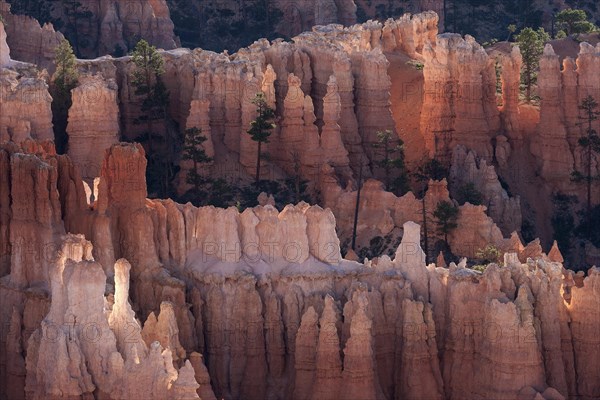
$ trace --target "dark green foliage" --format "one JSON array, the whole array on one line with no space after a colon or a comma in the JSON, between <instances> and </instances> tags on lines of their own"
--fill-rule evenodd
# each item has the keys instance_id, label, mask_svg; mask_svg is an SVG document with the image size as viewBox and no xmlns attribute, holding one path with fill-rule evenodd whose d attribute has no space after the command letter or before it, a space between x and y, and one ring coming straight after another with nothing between
<instances>
[{"instance_id":1,"label":"dark green foliage","mask_svg":"<svg viewBox=\"0 0 600 400\"><path fill-rule=\"evenodd\" d=\"M557 242L565 259L567 258L570 252L573 233L575 226L575 219L572 211L573 207L577 202L576 196L570 196L559 192L554 194L552 199L554 210L551 221L553 232L553 237Z\"/></svg>"},{"instance_id":2,"label":"dark green foliage","mask_svg":"<svg viewBox=\"0 0 600 400\"><path fill-rule=\"evenodd\" d=\"M409 189L407 171L405 165L404 144L402 140L394 136L391 130L377 132L378 142L372 146L381 150L381 158L374 164L384 170L385 178L385 187L387 191L391 191L397 195L404 195Z\"/></svg>"},{"instance_id":3,"label":"dark green foliage","mask_svg":"<svg viewBox=\"0 0 600 400\"><path fill-rule=\"evenodd\" d=\"M589 22L585 11L578 9L565 9L556 14L555 18L557 27L563 31L567 36L572 35L578 35L582 33L589 33L596 29L593 23Z\"/></svg>"},{"instance_id":4,"label":"dark green foliage","mask_svg":"<svg viewBox=\"0 0 600 400\"><path fill-rule=\"evenodd\" d=\"M218 207L226 208L235 205L236 189L225 180L221 178L206 178L198 189L192 188L177 200L182 203L190 202L197 207L211 205Z\"/></svg>"},{"instance_id":5,"label":"dark green foliage","mask_svg":"<svg viewBox=\"0 0 600 400\"><path fill-rule=\"evenodd\" d=\"M262 153L261 155L262 143L269 143L269 138L272 133L272 131L275 127L273 120L275 116L275 111L267 104L266 99L263 93L258 93L252 101L256 106L256 111L257 115L256 119L251 122L249 130L247 132L250 136L252 140L258 143L256 170L255 183L258 188L260 178L260 168Z\"/></svg>"},{"instance_id":6,"label":"dark green foliage","mask_svg":"<svg viewBox=\"0 0 600 400\"><path fill-rule=\"evenodd\" d=\"M445 0L446 15L445 22L445 30L474 36L482 42L488 41L494 38L504 38L507 34L505 27L512 24L518 27L533 26L538 27L542 22L543 11L534 0L506 0L493 2L482 0Z\"/></svg>"},{"instance_id":7,"label":"dark green foliage","mask_svg":"<svg viewBox=\"0 0 600 400\"><path fill-rule=\"evenodd\" d=\"M433 215L435 219L437 233L440 235L443 235L445 243L448 244L448 234L458 227L457 221L459 210L455 205L450 202L446 201L442 201L438 203Z\"/></svg>"},{"instance_id":8,"label":"dark green foliage","mask_svg":"<svg viewBox=\"0 0 600 400\"><path fill-rule=\"evenodd\" d=\"M541 28L535 30L528 27L522 30L515 38L519 46L522 56L523 62L522 66L521 81L525 89L525 97L529 103L532 99L532 87L537 83L537 75L539 67L539 61L543 53L545 43L550 40L550 36Z\"/></svg>"},{"instance_id":9,"label":"dark green foliage","mask_svg":"<svg viewBox=\"0 0 600 400\"><path fill-rule=\"evenodd\" d=\"M52 104L53 121L55 141L57 151L61 154L67 152L68 140L68 136L66 131L68 116L68 111L72 104L71 90L77 86L79 74L77 67L77 62L71 46L68 40L63 39L55 50L55 57L54 61L56 69L53 75L50 90L53 99Z\"/></svg>"},{"instance_id":10,"label":"dark green foliage","mask_svg":"<svg viewBox=\"0 0 600 400\"><path fill-rule=\"evenodd\" d=\"M426 183L430 180L438 180L447 179L449 175L449 170L441 162L436 159L426 159L422 164L418 166L416 170L412 173L413 177L419 182ZM422 192L423 194L426 189L426 185Z\"/></svg>"},{"instance_id":11,"label":"dark green foliage","mask_svg":"<svg viewBox=\"0 0 600 400\"><path fill-rule=\"evenodd\" d=\"M600 180L600 176L593 169L593 163L598 154L600 154L600 138L597 132L593 127L593 123L600 117L600 111L597 110L599 106L596 100L589 94L582 102L579 107L583 114L581 118L584 122L586 130L586 134L578 139L578 144L583 150L583 164L584 171L574 170L571 174L572 181L579 183L585 183L587 195L586 202L586 213L590 213L592 205L591 191L593 182Z\"/></svg>"},{"instance_id":12,"label":"dark green foliage","mask_svg":"<svg viewBox=\"0 0 600 400\"><path fill-rule=\"evenodd\" d=\"M10 0L7 2L11 4L11 13L17 15L28 15L38 20L41 25L48 22L54 22L51 16L52 6L52 2L40 0Z\"/></svg>"},{"instance_id":13,"label":"dark green foliage","mask_svg":"<svg viewBox=\"0 0 600 400\"><path fill-rule=\"evenodd\" d=\"M169 93L161 78L164 71L164 61L155 47L150 45L144 40L140 40L131 54L134 67L132 71L132 84L135 89L134 93L142 98L139 118L136 119L135 124L145 124L145 129L135 140L147 145L148 163L147 174L148 194L165 198L170 194L170 183L175 175L174 159L175 145L168 128L169 124L167 113L167 107L169 103Z\"/></svg>"},{"instance_id":14,"label":"dark green foliage","mask_svg":"<svg viewBox=\"0 0 600 400\"><path fill-rule=\"evenodd\" d=\"M207 178L198 172L198 167L203 164L207 164L211 162L212 158L207 156L202 144L208 139L202 135L201 129L194 127L186 130L185 132L184 147L182 157L185 160L191 160L193 163L193 168L188 171L186 178L187 183L194 186L194 188L197 192L207 182Z\"/></svg>"},{"instance_id":15,"label":"dark green foliage","mask_svg":"<svg viewBox=\"0 0 600 400\"><path fill-rule=\"evenodd\" d=\"M381 255L383 251L385 245L385 241L383 237L379 236L374 236L370 241L368 247L364 247L359 249L357 255L359 260L363 260L366 258L372 259Z\"/></svg>"},{"instance_id":16,"label":"dark green foliage","mask_svg":"<svg viewBox=\"0 0 600 400\"><path fill-rule=\"evenodd\" d=\"M501 250L492 244L488 244L483 248L478 249L475 254L475 257L478 264L483 265L487 265L491 263L497 263L499 264L503 262L502 257L503 259L503 254Z\"/></svg>"},{"instance_id":17,"label":"dark green foliage","mask_svg":"<svg viewBox=\"0 0 600 400\"><path fill-rule=\"evenodd\" d=\"M275 28L283 20L283 12L267 0L251 0L235 3L213 2L207 2L191 0L167 0L175 28L175 34L180 38L182 46L190 48L201 47L208 50L219 51L226 50L235 51L242 47L247 46L261 38L272 40L282 35L275 34ZM295 7L294 3L284 3L289 7Z\"/></svg>"},{"instance_id":18,"label":"dark green foliage","mask_svg":"<svg viewBox=\"0 0 600 400\"><path fill-rule=\"evenodd\" d=\"M582 215L580 222L575 231L578 237L588 240L596 247L600 247L600 205L595 205L597 206L592 207L590 211L584 215Z\"/></svg>"},{"instance_id":19,"label":"dark green foliage","mask_svg":"<svg viewBox=\"0 0 600 400\"><path fill-rule=\"evenodd\" d=\"M535 239L536 237L535 225L534 224L531 220L527 219L524 217L522 221L521 230L521 235L524 241L524 242L528 243Z\"/></svg>"},{"instance_id":20,"label":"dark green foliage","mask_svg":"<svg viewBox=\"0 0 600 400\"><path fill-rule=\"evenodd\" d=\"M481 205L483 201L483 196L481 192L476 189L475 185L471 182L470 182L463 185L458 189L456 199L461 206L467 202L473 205Z\"/></svg>"},{"instance_id":21,"label":"dark green foliage","mask_svg":"<svg viewBox=\"0 0 600 400\"><path fill-rule=\"evenodd\" d=\"M258 197L261 192L273 195L276 205L283 205L297 203L300 201L311 202L310 196L306 193L307 181L301 180L300 184L299 193L296 189L296 178L287 178L289 179L279 181L273 180L260 180L258 184L249 185L240 188L237 196L238 208L242 211L246 208L256 206Z\"/></svg>"},{"instance_id":22,"label":"dark green foliage","mask_svg":"<svg viewBox=\"0 0 600 400\"><path fill-rule=\"evenodd\" d=\"M86 8L77 0L60 0L59 6L61 6L65 17L65 25L62 30L65 35L74 45L75 51L77 55L81 55L81 49L84 48L90 47L91 44L86 40L80 38L80 30L79 25L85 20L93 17L93 13Z\"/></svg>"},{"instance_id":23,"label":"dark green foliage","mask_svg":"<svg viewBox=\"0 0 600 400\"><path fill-rule=\"evenodd\" d=\"M372 259L385 255L393 257L401 241L401 237L397 236L391 233L383 237L381 236L376 236L370 239L368 246L362 247L358 247L357 255L359 260L363 260L366 258ZM349 240L346 240L341 246L343 254L345 255L349 247Z\"/></svg>"},{"instance_id":24,"label":"dark green foliage","mask_svg":"<svg viewBox=\"0 0 600 400\"><path fill-rule=\"evenodd\" d=\"M190 160L194 163L193 168L188 171L186 178L186 182L194 186L182 198L183 201L191 201L195 206L213 205L217 207L226 207L231 206L235 196L235 189L222 178L213 178L207 174L201 174L197 169L203 165L207 165L213 161L212 157L208 157L202 145L207 139L199 128L194 127L186 130L182 158L185 160Z\"/></svg>"}]
</instances>

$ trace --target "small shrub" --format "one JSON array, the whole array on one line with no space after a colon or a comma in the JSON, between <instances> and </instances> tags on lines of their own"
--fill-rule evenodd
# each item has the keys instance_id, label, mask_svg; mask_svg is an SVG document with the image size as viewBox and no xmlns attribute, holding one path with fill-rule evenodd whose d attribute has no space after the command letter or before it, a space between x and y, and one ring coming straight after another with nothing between
<instances>
[{"instance_id":1,"label":"small shrub","mask_svg":"<svg viewBox=\"0 0 600 400\"><path fill-rule=\"evenodd\" d=\"M471 269L482 273L486 270L488 265L475 265L471 267Z\"/></svg>"},{"instance_id":2,"label":"small shrub","mask_svg":"<svg viewBox=\"0 0 600 400\"><path fill-rule=\"evenodd\" d=\"M502 260L503 254L501 250L497 247L491 244L489 244L482 248L478 249L475 254L476 259L480 264L487 265L491 263L500 263Z\"/></svg>"}]
</instances>

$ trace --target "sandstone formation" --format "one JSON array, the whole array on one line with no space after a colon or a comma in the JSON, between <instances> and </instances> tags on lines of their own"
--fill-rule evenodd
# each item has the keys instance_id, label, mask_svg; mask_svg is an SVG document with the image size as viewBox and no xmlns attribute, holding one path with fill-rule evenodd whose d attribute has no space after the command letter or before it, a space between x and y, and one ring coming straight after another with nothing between
<instances>
[{"instance_id":1,"label":"sandstone formation","mask_svg":"<svg viewBox=\"0 0 600 400\"><path fill-rule=\"evenodd\" d=\"M589 95L597 97L597 91L598 83L597 76L600 66L598 62L598 49L583 41L580 45L579 54L575 62L570 58L564 58L561 69L558 57L555 53L551 45L547 44L540 62L540 77L539 82L541 102L540 107L540 122L537 127L536 135L531 142L531 151L536 158L539 173L549 184L552 188L568 192L573 190L569 177L573 170L583 171L585 167L584 159L581 148L577 143L578 139L583 133L584 128L582 124L583 117L579 108L583 99ZM597 169L598 165L594 165L592 169Z\"/></svg>"},{"instance_id":2,"label":"sandstone formation","mask_svg":"<svg viewBox=\"0 0 600 400\"><path fill-rule=\"evenodd\" d=\"M464 39L458 34L442 34L437 36L436 42L426 44L423 51L424 61L424 97L421 116L421 130L430 156L435 156L449 161L452 149L459 143L466 143L482 157L490 159L492 154L490 138L501 128L495 95L496 81L493 61L473 38L467 35Z\"/></svg>"},{"instance_id":3,"label":"sandstone formation","mask_svg":"<svg viewBox=\"0 0 600 400\"><path fill-rule=\"evenodd\" d=\"M117 53L125 54L127 50L132 49L141 37L159 48L170 49L176 48L179 42L173 32L174 26L165 0L157 0L123 3L111 0L95 1L82 0L76 9L80 16L75 17L72 6L66 5L54 6L40 2L40 7L48 6L50 20L55 21L64 33L68 33L76 53L86 58L93 58L101 55ZM49 23L41 27L35 19L17 14L8 18L9 25L15 25L9 34L9 44L22 42L15 47L23 61L39 63L45 67L54 58L53 51L63 34L54 32L54 27ZM2 2L1 6L5 17L10 11L8 4ZM71 25L74 18L80 19L73 29ZM33 35L24 39L28 35Z\"/></svg>"},{"instance_id":4,"label":"sandstone formation","mask_svg":"<svg viewBox=\"0 0 600 400\"><path fill-rule=\"evenodd\" d=\"M194 378L194 371L189 361L179 372L172 366L173 358L171 348L163 349L158 341L152 342L150 346L145 345L127 299L128 280L129 264L121 261L116 265L117 275L124 277L115 281L115 303L109 317L104 312L104 292L106 279L101 265L91 259L91 245L82 238L67 236L61 257L56 262L50 278L52 300L48 314L28 340L26 361L27 371L25 391L28 398L87 396L94 394L115 399L137 397L164 399L199 398L196 393L197 384ZM111 318L113 314L119 315L118 319ZM130 318L126 319L123 314L129 314Z\"/></svg>"},{"instance_id":5,"label":"sandstone formation","mask_svg":"<svg viewBox=\"0 0 600 400\"><path fill-rule=\"evenodd\" d=\"M520 125L519 95L520 93L520 76L522 65L522 57L518 46L514 46L509 54L502 55L500 61L500 65L502 69L501 77L502 85L502 100L501 115L504 128L507 133L509 138L513 140L521 140L523 136Z\"/></svg>"},{"instance_id":6,"label":"sandstone formation","mask_svg":"<svg viewBox=\"0 0 600 400\"><path fill-rule=\"evenodd\" d=\"M558 398L579 393L593 399L599 389L593 374L593 351L585 347L599 322L586 310L597 308L598 297L592 296L594 269L581 288L571 286L559 263L549 261L530 244L528 264L521 264L515 253L506 253L504 265L490 265L483 274L451 262L449 269L425 265L418 225L408 221L394 261L385 256L364 264L340 259L334 220L329 211L301 204L278 211L269 205L243 211L179 205L169 200L145 200L145 190L132 184L143 180L143 151L139 145L117 144L106 152L97 199L87 217L99 222L107 218L113 240L106 240L99 224L80 225L78 230L92 238L93 246L105 246L100 252L81 236L65 236L58 257L55 246L45 267L34 260L20 265L19 246L11 246L7 272L0 286L0 295L9 302L1 318L16 329L32 328L30 337L6 336L6 344L20 344L3 355L5 390L37 397L53 394L58 387L71 394L106 393L118 398L150 391L161 398L182 398L195 396L207 379L197 359L184 363L185 356L195 351L205 354L211 384L217 397L256 398L271 396L302 398L394 398L398 395L419 398L516 398L520 396ZM38 155L17 153L14 148L2 151L2 163L10 162L17 171L47 160L47 172L33 188L58 185L53 202L57 211L65 199L85 196L64 185L67 158L38 150ZM58 244L66 222L85 221L84 215L47 213L48 241ZM1 214L12 236L27 232L26 220L37 213L18 214L15 203L3 200L12 212ZM107 273L114 277L114 303L107 313L102 312ZM132 264L122 259L107 269L106 249L111 247L115 257L128 256ZM1 178L14 200L19 192L12 180ZM44 332L58 333L59 341L42 341ZM88 335L95 332L108 340L88 342ZM433 193L443 197L445 186L432 185ZM130 281L132 297L135 314L126 299ZM66 363L64 369L48 365L50 359ZM108 364L97 363L93 354L104 354ZM570 304L561 296L564 290L571 291ZM143 327L134 319L136 314L146 321ZM132 332L138 340L131 342L124 340ZM124 323L132 326L125 332L119 327ZM71 367L78 373L63 374Z\"/></svg>"},{"instance_id":7,"label":"sandstone formation","mask_svg":"<svg viewBox=\"0 0 600 400\"><path fill-rule=\"evenodd\" d=\"M532 154L537 157L540 173L545 179L552 182L557 180L568 181L573 165L573 156L567 140L567 130L563 124L564 118L564 111L561 105L561 101L565 96L562 90L559 57L555 54L551 45L547 44L540 62L540 77L538 84L541 99L540 112L540 122L537 127L538 131L536 136L531 143Z\"/></svg>"},{"instance_id":8,"label":"sandstone formation","mask_svg":"<svg viewBox=\"0 0 600 400\"><path fill-rule=\"evenodd\" d=\"M64 36L60 32L56 32L51 24L45 24L41 27L39 22L33 18L23 15L15 15L10 12L10 4L2 0L0 3L0 14L6 23L7 35L7 41L10 48L13 59L37 65L41 69L46 69L51 72L54 70L53 60L55 56L54 50Z\"/></svg>"},{"instance_id":9,"label":"sandstone formation","mask_svg":"<svg viewBox=\"0 0 600 400\"><path fill-rule=\"evenodd\" d=\"M127 140L140 133L134 122L141 104L130 83L131 58L104 58L79 62L83 77L69 114L70 156L57 155L51 142L50 101L44 78L27 65L1 57L0 174L0 323L10 328L0 333L0 397L202 398L511 399L597 398L600 394L596 337L600 323L597 268L577 275L564 269L557 245L544 255L545 243L536 239L524 247L516 231L522 226L520 198L509 196L496 171L527 166L520 141L529 142L542 174L531 191L549 184L561 188L569 154L552 154L569 150L575 165L582 165L575 146L581 132L569 129L578 118L577 101L597 89L597 50L583 43L576 67L569 59L561 72L556 55L547 47L542 61L540 122L536 129L529 129L526 109L514 95L520 55L515 49L503 63L503 109L496 107L494 60L470 37L437 33L437 15L428 13L343 28L339 25L319 26L290 42L261 40L233 55L183 49L165 51L165 84L170 92L169 117L180 127L199 127L209 138L204 149L215 157L208 173L248 181L256 161L256 145L245 132L256 111L250 100L260 91L278 114L262 176L271 179L298 175L309 180L323 207L300 202L277 209L267 193L261 194L258 206L244 209L193 206L168 199L146 199L146 152L140 144L116 143L120 122ZM424 63L424 100L420 106L423 141L430 155L452 165L449 180L429 181L422 199L410 192L400 197L385 191L373 166L378 156L373 150L377 132L388 128L402 137L390 108L390 53ZM484 205L460 204L456 229L448 235L449 248L462 261L427 265L439 252L441 238L432 212L441 201L453 202L461 186L472 182L482 193ZM356 240L363 249L377 236L388 246L384 255L370 260L351 250L342 258L352 231L358 187L362 183ZM135 11L161 33L168 24L161 2L150 2ZM491 244L501 249L505 261L469 269L478 250ZM118 16L126 5L109 3L109 29L100 30L108 39L98 43L120 43ZM322 1L314 17L326 22L351 9L351 3ZM81 165L104 151L99 170L89 174ZM81 180L96 178L92 197ZM559 102L550 95L557 84L565 94ZM85 104L88 96L98 96L94 107ZM22 94L30 89L38 96L31 100Z\"/></svg>"},{"instance_id":10,"label":"sandstone formation","mask_svg":"<svg viewBox=\"0 0 600 400\"><path fill-rule=\"evenodd\" d=\"M508 196L507 192L503 189L493 166L487 164L486 160L478 159L476 153L472 151L467 151L465 147L461 145L454 148L452 155L452 162L450 170L450 181L451 193L454 198L459 198L461 189L465 189L465 185L472 184L482 195L482 202L487 208L488 214L499 227L504 235L509 235L511 232L520 230L522 225L520 200L519 197L512 198Z\"/></svg>"},{"instance_id":11,"label":"sandstone formation","mask_svg":"<svg viewBox=\"0 0 600 400\"><path fill-rule=\"evenodd\" d=\"M69 156L79 168L83 178L90 182L100 175L100 168L102 163L104 150L108 148L119 140L119 114L116 83L112 80L105 80L97 75L84 75L79 77L79 84L72 92L72 105L69 110L69 116L67 131L69 137L68 148Z\"/></svg>"},{"instance_id":12,"label":"sandstone formation","mask_svg":"<svg viewBox=\"0 0 600 400\"><path fill-rule=\"evenodd\" d=\"M7 44L6 39L6 34L4 24L3 22L0 22L0 67L8 67L10 63L10 50Z\"/></svg>"},{"instance_id":13,"label":"sandstone formation","mask_svg":"<svg viewBox=\"0 0 600 400\"><path fill-rule=\"evenodd\" d=\"M5 141L11 140L18 143L29 138L44 140L53 138L52 124L51 97L48 92L48 88L43 75L39 73L29 64L11 61L11 53L7 45L4 24L0 21L0 100L0 140Z\"/></svg>"}]
</instances>

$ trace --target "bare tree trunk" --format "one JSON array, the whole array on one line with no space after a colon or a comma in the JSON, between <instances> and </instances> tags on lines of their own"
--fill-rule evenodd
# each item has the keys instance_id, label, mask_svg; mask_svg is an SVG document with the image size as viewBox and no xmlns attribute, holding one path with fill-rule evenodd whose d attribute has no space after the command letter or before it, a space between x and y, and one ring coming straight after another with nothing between
<instances>
[{"instance_id":1,"label":"bare tree trunk","mask_svg":"<svg viewBox=\"0 0 600 400\"><path fill-rule=\"evenodd\" d=\"M592 170L591 160L592 158L592 144L591 140L592 126L593 115L591 109L588 113L588 137L587 172L587 217L589 218L591 215L591 192Z\"/></svg>"},{"instance_id":2,"label":"bare tree trunk","mask_svg":"<svg viewBox=\"0 0 600 400\"><path fill-rule=\"evenodd\" d=\"M422 200L422 206L423 226L423 230L424 236L423 240L424 246L424 250L426 262L427 262L428 258L428 231L427 227L425 199L425 195L424 193Z\"/></svg>"},{"instance_id":3,"label":"bare tree trunk","mask_svg":"<svg viewBox=\"0 0 600 400\"><path fill-rule=\"evenodd\" d=\"M257 188L259 187L260 175L261 154L261 148L262 142L258 141L257 163L256 168L256 172L255 183Z\"/></svg>"},{"instance_id":4,"label":"bare tree trunk","mask_svg":"<svg viewBox=\"0 0 600 400\"><path fill-rule=\"evenodd\" d=\"M362 180L362 171L363 169L362 162L359 171L358 186L356 200L356 204L355 208L353 228L352 241L351 247L354 252L355 250L356 239L357 233L357 227L359 211L360 196L361 192Z\"/></svg>"}]
</instances>

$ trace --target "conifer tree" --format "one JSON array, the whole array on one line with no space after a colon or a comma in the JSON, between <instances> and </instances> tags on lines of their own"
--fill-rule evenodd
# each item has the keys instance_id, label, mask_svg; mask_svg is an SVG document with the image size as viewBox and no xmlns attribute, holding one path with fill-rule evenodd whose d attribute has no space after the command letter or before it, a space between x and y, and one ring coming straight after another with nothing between
<instances>
[{"instance_id":1,"label":"conifer tree","mask_svg":"<svg viewBox=\"0 0 600 400\"><path fill-rule=\"evenodd\" d=\"M525 28L515 37L522 55L522 68L521 79L522 83L525 87L526 98L527 102L530 102L532 98L532 87L537 81L537 74L539 66L539 62L544 50L545 43L550 40L548 33L546 33L542 27L537 30L527 27Z\"/></svg>"},{"instance_id":2,"label":"conifer tree","mask_svg":"<svg viewBox=\"0 0 600 400\"><path fill-rule=\"evenodd\" d=\"M142 38L136 45L131 55L134 66L132 73L132 84L134 88L134 93L142 98L140 115L135 122L139 124L145 124L146 130L135 140L148 143L148 156L147 180L150 192L155 191L162 197L168 196L170 182L174 175L174 169L173 165L174 153L173 147L167 127L167 108L169 101L169 93L161 78L164 73L164 62L157 49ZM155 149L155 143L157 139L165 145L159 154L159 149ZM164 130L156 131L155 125L157 121L163 123Z\"/></svg>"},{"instance_id":3,"label":"conifer tree","mask_svg":"<svg viewBox=\"0 0 600 400\"><path fill-rule=\"evenodd\" d=\"M72 48L68 40L63 38L55 50L55 59L54 57L55 71L51 79L50 91L53 99L52 103L53 121L56 149L59 153L63 153L67 152L68 138L66 131L68 116L68 111L72 104L71 90L75 88L78 83L79 73L77 69L77 61Z\"/></svg>"},{"instance_id":4,"label":"conifer tree","mask_svg":"<svg viewBox=\"0 0 600 400\"><path fill-rule=\"evenodd\" d=\"M600 137L597 132L593 127L594 121L598 120L600 114L598 102L590 95L583 100L579 107L583 114L582 118L586 127L586 134L578 139L578 145L583 149L583 165L584 171L574 170L571 174L571 178L574 182L586 184L586 219L590 215L592 207L592 198L591 194L592 186L592 182L600 179L598 173L594 172L592 167L597 156L600 152Z\"/></svg>"},{"instance_id":5,"label":"conifer tree","mask_svg":"<svg viewBox=\"0 0 600 400\"><path fill-rule=\"evenodd\" d=\"M260 177L260 167L262 154L261 153L263 143L268 143L273 130L275 127L273 120L275 116L274 110L269 106L263 93L258 93L252 101L256 106L257 118L250 123L250 128L247 132L253 141L257 142L258 146L256 169L255 182L256 186L259 187Z\"/></svg>"}]
</instances>

